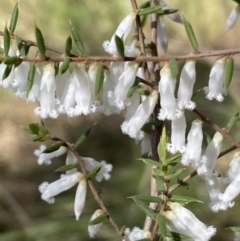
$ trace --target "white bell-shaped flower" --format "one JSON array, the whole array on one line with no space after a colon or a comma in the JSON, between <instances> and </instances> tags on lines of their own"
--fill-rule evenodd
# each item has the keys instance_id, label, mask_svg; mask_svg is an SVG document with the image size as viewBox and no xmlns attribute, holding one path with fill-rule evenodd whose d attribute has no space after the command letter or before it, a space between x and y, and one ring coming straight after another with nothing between
<instances>
[{"instance_id":1,"label":"white bell-shaped flower","mask_svg":"<svg viewBox=\"0 0 240 241\"><path fill-rule=\"evenodd\" d=\"M137 71L138 69L138 64L133 62L126 62L124 65L124 70L122 74L119 78L118 82L113 92L108 92L108 94L109 100L111 105L116 106L121 110L123 110L125 107L125 103L127 96L128 92L130 88L133 84L135 80Z\"/></svg>"},{"instance_id":2,"label":"white bell-shaped flower","mask_svg":"<svg viewBox=\"0 0 240 241\"><path fill-rule=\"evenodd\" d=\"M51 163L51 159L55 157L57 157L64 154L67 150L68 149L64 146L62 146L57 150L50 153L42 153L46 148L46 146L44 145L40 145L39 149L38 149L34 151L34 155L38 157L38 161L37 161L39 165L45 164L50 165Z\"/></svg>"},{"instance_id":3,"label":"white bell-shaped flower","mask_svg":"<svg viewBox=\"0 0 240 241\"><path fill-rule=\"evenodd\" d=\"M167 120L172 120L178 118L180 118L183 114L183 112L177 109L176 100L174 94L176 82L176 79L174 79L171 73L171 71L168 63L166 63L160 72L161 79L159 83L160 100L161 110L160 108L160 113L158 115L158 119L162 120L169 119Z\"/></svg>"},{"instance_id":4,"label":"white bell-shaped flower","mask_svg":"<svg viewBox=\"0 0 240 241\"><path fill-rule=\"evenodd\" d=\"M132 116L133 116L137 109L140 104L140 96L138 92L139 91L135 91L131 97L126 100L126 106L127 106L126 110L125 119L126 121L130 120Z\"/></svg>"},{"instance_id":5,"label":"white bell-shaped flower","mask_svg":"<svg viewBox=\"0 0 240 241\"><path fill-rule=\"evenodd\" d=\"M240 5L238 4L231 12L226 22L226 31L230 30L235 24L236 23L238 18L240 14Z\"/></svg>"},{"instance_id":6,"label":"white bell-shaped flower","mask_svg":"<svg viewBox=\"0 0 240 241\"><path fill-rule=\"evenodd\" d=\"M131 118L130 120L126 121L125 120L121 126L122 132L128 134L130 137L138 139L142 139L144 135L143 131L141 131L142 126L143 126L152 113L157 102L158 98L158 93L157 91L153 91L139 106L134 114Z\"/></svg>"},{"instance_id":7,"label":"white bell-shaped flower","mask_svg":"<svg viewBox=\"0 0 240 241\"><path fill-rule=\"evenodd\" d=\"M187 142L186 151L184 155L182 157L181 162L183 165L187 165L191 164L193 167L198 168L201 164L200 159L201 161L202 144L203 138L202 125L202 121L198 119L192 122L192 125L187 137Z\"/></svg>"},{"instance_id":8,"label":"white bell-shaped flower","mask_svg":"<svg viewBox=\"0 0 240 241\"><path fill-rule=\"evenodd\" d=\"M143 230L138 227L135 227L131 230L128 228L125 229L124 233L128 238L131 241L135 241L143 239L152 239L152 236L150 232L145 230Z\"/></svg>"},{"instance_id":9,"label":"white bell-shaped flower","mask_svg":"<svg viewBox=\"0 0 240 241\"><path fill-rule=\"evenodd\" d=\"M96 237L95 236L99 231L102 225L102 222L99 223L94 225L88 225L88 232L90 237L92 238ZM90 222L102 215L104 215L104 213L101 209L97 209L99 210L96 210L93 214L90 219Z\"/></svg>"},{"instance_id":10,"label":"white bell-shaped flower","mask_svg":"<svg viewBox=\"0 0 240 241\"><path fill-rule=\"evenodd\" d=\"M237 175L240 173L240 152L236 152L233 157L233 158L230 163L229 166L229 167L226 177L224 179L224 183L228 184L231 183L236 176Z\"/></svg>"},{"instance_id":11,"label":"white bell-shaped flower","mask_svg":"<svg viewBox=\"0 0 240 241\"><path fill-rule=\"evenodd\" d=\"M187 235L194 238L196 238L196 240L207 241L216 233L216 228L215 228L212 226L207 227L207 226L203 223L189 210L184 207L179 203L175 202L168 202L168 205L177 217L177 220L181 222L185 227L189 227L191 231L192 235Z\"/></svg>"},{"instance_id":12,"label":"white bell-shaped flower","mask_svg":"<svg viewBox=\"0 0 240 241\"><path fill-rule=\"evenodd\" d=\"M75 173L71 175L67 175L63 176L58 180L49 184L48 182L44 182L39 186L39 190L41 194L41 198L47 202L50 203L54 203L54 196L55 196L71 188L72 187L82 179L83 179L84 175L82 173L78 172Z\"/></svg>"},{"instance_id":13,"label":"white bell-shaped flower","mask_svg":"<svg viewBox=\"0 0 240 241\"><path fill-rule=\"evenodd\" d=\"M79 178L80 178L79 182L75 196L74 205L74 211L76 218L76 220L79 220L79 218L83 210L85 203L86 196L87 192L87 183L86 179L82 173ZM71 175L76 175L74 174L73 174Z\"/></svg>"},{"instance_id":14,"label":"white bell-shaped flower","mask_svg":"<svg viewBox=\"0 0 240 241\"><path fill-rule=\"evenodd\" d=\"M240 191L240 173L238 174L237 174L233 180L226 189L224 193L223 194L219 194L219 200L226 204L230 207L232 207L234 204L233 199L234 199L239 195Z\"/></svg>"},{"instance_id":15,"label":"white bell-shaped flower","mask_svg":"<svg viewBox=\"0 0 240 241\"><path fill-rule=\"evenodd\" d=\"M85 167L87 171L90 171L97 167L101 166L101 168L100 170L95 177L95 179L99 182L101 182L103 179L108 180L109 180L111 176L110 173L112 170L113 166L105 161L98 162L94 159L89 157L82 157L82 158L84 162Z\"/></svg>"},{"instance_id":16,"label":"white bell-shaped flower","mask_svg":"<svg viewBox=\"0 0 240 241\"><path fill-rule=\"evenodd\" d=\"M218 60L214 63L214 64L210 72L209 78L208 87L204 87L204 91L207 99L211 100L215 99L220 102L224 99L223 95L225 91L224 86L224 69L225 59L223 58Z\"/></svg>"},{"instance_id":17,"label":"white bell-shaped flower","mask_svg":"<svg viewBox=\"0 0 240 241\"><path fill-rule=\"evenodd\" d=\"M50 64L47 64L44 68L43 75L41 79L40 94L40 100L39 98L40 103L40 107L37 107L34 111L36 115L38 115L42 118L46 118L48 117L55 118L59 117L56 108L56 104L55 93L56 89L55 72L54 66L51 62Z\"/></svg>"},{"instance_id":18,"label":"white bell-shaped flower","mask_svg":"<svg viewBox=\"0 0 240 241\"><path fill-rule=\"evenodd\" d=\"M183 116L177 119L172 120L171 125L171 143L168 143L167 145L167 149L170 153L174 154L177 152L184 153L186 148L185 145L185 139L186 123L186 119L184 114Z\"/></svg>"},{"instance_id":19,"label":"white bell-shaped flower","mask_svg":"<svg viewBox=\"0 0 240 241\"><path fill-rule=\"evenodd\" d=\"M166 27L163 16L158 16L157 23L157 41L158 43L164 51L165 53L167 52L168 44L168 39Z\"/></svg>"},{"instance_id":20,"label":"white bell-shaped flower","mask_svg":"<svg viewBox=\"0 0 240 241\"><path fill-rule=\"evenodd\" d=\"M195 63L197 61L193 60L188 60L185 64L181 72L179 85L177 97L177 105L179 109L186 109L193 110L196 106L196 105L191 99L193 92L193 86L195 82L196 78Z\"/></svg>"}]
</instances>

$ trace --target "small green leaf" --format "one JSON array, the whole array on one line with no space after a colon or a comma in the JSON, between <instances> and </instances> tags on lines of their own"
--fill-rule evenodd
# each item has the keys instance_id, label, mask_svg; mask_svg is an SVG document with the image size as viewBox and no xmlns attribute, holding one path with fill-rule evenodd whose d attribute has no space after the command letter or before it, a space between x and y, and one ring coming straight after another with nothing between
<instances>
[{"instance_id":1,"label":"small green leaf","mask_svg":"<svg viewBox=\"0 0 240 241\"><path fill-rule=\"evenodd\" d=\"M167 153L166 146L167 142L166 127L164 126L163 130L162 128L162 133L160 141L158 145L157 151L158 149L158 155L163 164L166 164L166 159Z\"/></svg>"},{"instance_id":2,"label":"small green leaf","mask_svg":"<svg viewBox=\"0 0 240 241\"><path fill-rule=\"evenodd\" d=\"M150 7L150 3L151 2L147 1L145 2L142 4L141 4L139 8L142 9L144 9Z\"/></svg>"},{"instance_id":3,"label":"small green leaf","mask_svg":"<svg viewBox=\"0 0 240 241\"><path fill-rule=\"evenodd\" d=\"M9 75L10 74L12 69L12 65L7 65L5 68L2 78L2 80L6 79Z\"/></svg>"},{"instance_id":4,"label":"small green leaf","mask_svg":"<svg viewBox=\"0 0 240 241\"><path fill-rule=\"evenodd\" d=\"M64 142L58 142L48 147L41 152L43 153L51 153L58 150L60 147L64 145Z\"/></svg>"},{"instance_id":5,"label":"small green leaf","mask_svg":"<svg viewBox=\"0 0 240 241\"><path fill-rule=\"evenodd\" d=\"M228 123L226 127L226 128L229 133L232 129L240 119L240 112L236 113L233 117L232 116Z\"/></svg>"},{"instance_id":6,"label":"small green leaf","mask_svg":"<svg viewBox=\"0 0 240 241\"><path fill-rule=\"evenodd\" d=\"M166 227L166 217L164 215L160 214L159 213L157 217L158 221L158 234L164 237L166 237L167 230Z\"/></svg>"},{"instance_id":7,"label":"small green leaf","mask_svg":"<svg viewBox=\"0 0 240 241\"><path fill-rule=\"evenodd\" d=\"M70 57L66 56L68 57L65 57L63 63L61 65L59 70L61 74L63 74L68 70L70 62Z\"/></svg>"},{"instance_id":8,"label":"small green leaf","mask_svg":"<svg viewBox=\"0 0 240 241\"><path fill-rule=\"evenodd\" d=\"M193 49L196 51L198 50L198 43L194 33L193 29L191 25L185 17L183 15L183 21L187 35Z\"/></svg>"},{"instance_id":9,"label":"small green leaf","mask_svg":"<svg viewBox=\"0 0 240 241\"><path fill-rule=\"evenodd\" d=\"M226 228L229 229L234 232L240 232L240 227L238 226L234 226Z\"/></svg>"},{"instance_id":10,"label":"small green leaf","mask_svg":"<svg viewBox=\"0 0 240 241\"><path fill-rule=\"evenodd\" d=\"M207 144L209 144L212 140L211 136L206 132L204 132L204 134L206 138Z\"/></svg>"},{"instance_id":11,"label":"small green leaf","mask_svg":"<svg viewBox=\"0 0 240 241\"><path fill-rule=\"evenodd\" d=\"M224 87L226 92L229 87L230 86L233 74L234 66L234 59L230 57L226 59L224 69Z\"/></svg>"},{"instance_id":12,"label":"small green leaf","mask_svg":"<svg viewBox=\"0 0 240 241\"><path fill-rule=\"evenodd\" d=\"M33 134L38 135L39 131L39 125L40 124L32 123L27 126L29 129L32 135Z\"/></svg>"},{"instance_id":13,"label":"small green leaf","mask_svg":"<svg viewBox=\"0 0 240 241\"><path fill-rule=\"evenodd\" d=\"M147 133L151 133L149 132L151 131L153 126L156 127L160 126L163 122L160 120L156 119L152 119L152 120L144 124L142 128L140 129L143 131Z\"/></svg>"},{"instance_id":14,"label":"small green leaf","mask_svg":"<svg viewBox=\"0 0 240 241\"><path fill-rule=\"evenodd\" d=\"M189 203L196 202L203 203L203 202L197 199L191 197L185 196L176 195L173 195L170 197L170 201L175 202L181 203L181 204L185 205Z\"/></svg>"},{"instance_id":15,"label":"small green leaf","mask_svg":"<svg viewBox=\"0 0 240 241\"><path fill-rule=\"evenodd\" d=\"M80 54L84 54L85 50L84 45L79 35L75 29L70 22L70 28L72 35L73 39Z\"/></svg>"},{"instance_id":16,"label":"small green leaf","mask_svg":"<svg viewBox=\"0 0 240 241\"><path fill-rule=\"evenodd\" d=\"M164 9L166 10L162 10L158 11L158 15L166 15L174 13L178 11L178 9Z\"/></svg>"},{"instance_id":17,"label":"small green leaf","mask_svg":"<svg viewBox=\"0 0 240 241\"><path fill-rule=\"evenodd\" d=\"M57 76L59 71L59 63L54 63L55 76Z\"/></svg>"},{"instance_id":18,"label":"small green leaf","mask_svg":"<svg viewBox=\"0 0 240 241\"><path fill-rule=\"evenodd\" d=\"M32 88L34 81L36 67L34 63L31 63L30 66L28 74L27 85L27 99L28 97L28 96Z\"/></svg>"},{"instance_id":19,"label":"small green leaf","mask_svg":"<svg viewBox=\"0 0 240 241\"><path fill-rule=\"evenodd\" d=\"M119 36L115 35L115 41L116 47L120 57L121 57L122 61L123 60L125 59L124 50L124 44L122 40Z\"/></svg>"},{"instance_id":20,"label":"small green leaf","mask_svg":"<svg viewBox=\"0 0 240 241\"><path fill-rule=\"evenodd\" d=\"M129 90L127 96L129 99L131 97L138 88L138 83L139 85L140 80L137 76L136 78L133 85Z\"/></svg>"},{"instance_id":21,"label":"small green leaf","mask_svg":"<svg viewBox=\"0 0 240 241\"><path fill-rule=\"evenodd\" d=\"M11 19L10 23L9 28L10 33L13 34L16 27L17 22L18 18L18 12L19 12L18 8L18 4L17 2L12 13Z\"/></svg>"},{"instance_id":22,"label":"small green leaf","mask_svg":"<svg viewBox=\"0 0 240 241\"><path fill-rule=\"evenodd\" d=\"M171 72L173 78L176 79L179 72L178 67L178 65L176 59L172 57L169 62L169 65Z\"/></svg>"},{"instance_id":23,"label":"small green leaf","mask_svg":"<svg viewBox=\"0 0 240 241\"><path fill-rule=\"evenodd\" d=\"M75 145L76 148L85 141L85 140L89 135L91 131L92 128L96 123L95 124L86 130L79 138L76 142Z\"/></svg>"},{"instance_id":24,"label":"small green leaf","mask_svg":"<svg viewBox=\"0 0 240 241\"><path fill-rule=\"evenodd\" d=\"M45 139L47 139L45 135L40 135L42 136L36 136L32 138L32 141L35 142L43 142L47 140Z\"/></svg>"},{"instance_id":25,"label":"small green leaf","mask_svg":"<svg viewBox=\"0 0 240 241\"><path fill-rule=\"evenodd\" d=\"M136 159L142 161L145 163L152 166L157 166L161 167L162 165L162 164L158 162L151 159L141 158Z\"/></svg>"},{"instance_id":26,"label":"small green leaf","mask_svg":"<svg viewBox=\"0 0 240 241\"><path fill-rule=\"evenodd\" d=\"M31 46L31 43L28 43L24 44L21 38L17 36L16 37L16 41L18 49L20 53L20 56L26 56L28 53Z\"/></svg>"},{"instance_id":27,"label":"small green leaf","mask_svg":"<svg viewBox=\"0 0 240 241\"><path fill-rule=\"evenodd\" d=\"M7 27L5 27L4 32L3 39L4 37L4 50L5 56L8 56L9 51L10 47L10 40L11 42L10 38L10 34Z\"/></svg>"},{"instance_id":28,"label":"small green leaf","mask_svg":"<svg viewBox=\"0 0 240 241\"><path fill-rule=\"evenodd\" d=\"M46 49L44 39L41 31L36 25L35 27L35 35L39 51L42 57L46 57L45 56Z\"/></svg>"},{"instance_id":29,"label":"small green leaf","mask_svg":"<svg viewBox=\"0 0 240 241\"><path fill-rule=\"evenodd\" d=\"M95 85L95 98L97 97L101 90L103 85L104 75L104 71L103 64L102 66L101 64L97 66L96 78Z\"/></svg>"},{"instance_id":30,"label":"small green leaf","mask_svg":"<svg viewBox=\"0 0 240 241\"><path fill-rule=\"evenodd\" d=\"M155 212L142 202L140 201L134 200L139 209L146 215L155 220L156 216Z\"/></svg>"},{"instance_id":31,"label":"small green leaf","mask_svg":"<svg viewBox=\"0 0 240 241\"><path fill-rule=\"evenodd\" d=\"M240 0L232 0L235 2L240 5Z\"/></svg>"},{"instance_id":32,"label":"small green leaf","mask_svg":"<svg viewBox=\"0 0 240 241\"><path fill-rule=\"evenodd\" d=\"M170 164L171 166L171 163L176 161L177 160L182 156L182 154L178 154L174 156L167 159L166 161L168 165Z\"/></svg>"},{"instance_id":33,"label":"small green leaf","mask_svg":"<svg viewBox=\"0 0 240 241\"><path fill-rule=\"evenodd\" d=\"M138 88L138 91L139 95L149 96L150 94L151 93L147 90L144 90L140 88Z\"/></svg>"},{"instance_id":34,"label":"small green leaf","mask_svg":"<svg viewBox=\"0 0 240 241\"><path fill-rule=\"evenodd\" d=\"M101 223L107 218L108 218L108 215L106 214L102 214L104 215L101 215L91 221L90 221L88 225L95 225Z\"/></svg>"},{"instance_id":35,"label":"small green leaf","mask_svg":"<svg viewBox=\"0 0 240 241\"><path fill-rule=\"evenodd\" d=\"M73 163L75 164L70 164L62 166L55 170L55 172L59 172L62 173L73 169L77 167L77 163Z\"/></svg>"},{"instance_id":36,"label":"small green leaf","mask_svg":"<svg viewBox=\"0 0 240 241\"><path fill-rule=\"evenodd\" d=\"M70 35L66 40L65 46L65 50L66 56L70 56L70 54L72 47L72 39Z\"/></svg>"},{"instance_id":37,"label":"small green leaf","mask_svg":"<svg viewBox=\"0 0 240 241\"><path fill-rule=\"evenodd\" d=\"M133 196L128 198L131 198L137 201L141 201L149 203L153 202L158 203L159 203L163 200L159 197L155 196L136 195Z\"/></svg>"},{"instance_id":38,"label":"small green leaf","mask_svg":"<svg viewBox=\"0 0 240 241\"><path fill-rule=\"evenodd\" d=\"M163 177L164 173L162 169L158 169L156 168L152 171L154 171L154 174L156 178L159 177Z\"/></svg>"},{"instance_id":39,"label":"small green leaf","mask_svg":"<svg viewBox=\"0 0 240 241\"><path fill-rule=\"evenodd\" d=\"M13 65L17 66L22 63L22 61L19 57L15 56L11 57L9 57L5 58L3 62L5 63L3 64L9 65Z\"/></svg>"},{"instance_id":40,"label":"small green leaf","mask_svg":"<svg viewBox=\"0 0 240 241\"><path fill-rule=\"evenodd\" d=\"M169 180L173 178L174 177L178 176L182 171L186 169L187 168L181 168L168 175L168 178Z\"/></svg>"},{"instance_id":41,"label":"small green leaf","mask_svg":"<svg viewBox=\"0 0 240 241\"><path fill-rule=\"evenodd\" d=\"M98 166L96 167L89 172L88 173L86 176L86 179L89 179L93 177L101 170L102 166Z\"/></svg>"},{"instance_id":42,"label":"small green leaf","mask_svg":"<svg viewBox=\"0 0 240 241\"><path fill-rule=\"evenodd\" d=\"M162 8L162 6L161 5L157 5L159 6L148 7L140 9L138 13L139 16L152 14L154 13L158 13Z\"/></svg>"}]
</instances>

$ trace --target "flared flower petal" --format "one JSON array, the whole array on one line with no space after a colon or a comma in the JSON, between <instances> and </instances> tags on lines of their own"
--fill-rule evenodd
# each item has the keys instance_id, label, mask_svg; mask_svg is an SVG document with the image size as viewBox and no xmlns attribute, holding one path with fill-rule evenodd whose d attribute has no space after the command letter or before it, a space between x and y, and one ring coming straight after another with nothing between
<instances>
[{"instance_id":1,"label":"flared flower petal","mask_svg":"<svg viewBox=\"0 0 240 241\"><path fill-rule=\"evenodd\" d=\"M240 152L236 152L233 157L233 158L230 163L229 165L229 169L227 173L227 175L224 179L224 183L228 184L232 182L235 177L240 173Z\"/></svg>"},{"instance_id":2,"label":"flared flower petal","mask_svg":"<svg viewBox=\"0 0 240 241\"><path fill-rule=\"evenodd\" d=\"M235 24L236 23L238 18L240 14L240 5L238 4L231 12L226 22L226 31L230 30Z\"/></svg>"}]
</instances>

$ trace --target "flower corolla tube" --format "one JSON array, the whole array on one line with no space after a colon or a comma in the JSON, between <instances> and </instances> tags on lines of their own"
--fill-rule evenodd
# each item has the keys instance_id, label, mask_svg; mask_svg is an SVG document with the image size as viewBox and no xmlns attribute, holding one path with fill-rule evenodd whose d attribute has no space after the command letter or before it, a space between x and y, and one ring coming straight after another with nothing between
<instances>
[{"instance_id":1,"label":"flower corolla tube","mask_svg":"<svg viewBox=\"0 0 240 241\"><path fill-rule=\"evenodd\" d=\"M92 238L96 237L95 236L99 231L102 225L102 222L99 223L94 225L88 225L88 232L90 237ZM104 215L104 213L101 209L97 209L99 210L96 210L93 214L90 219L90 222L102 215Z\"/></svg>"}]
</instances>

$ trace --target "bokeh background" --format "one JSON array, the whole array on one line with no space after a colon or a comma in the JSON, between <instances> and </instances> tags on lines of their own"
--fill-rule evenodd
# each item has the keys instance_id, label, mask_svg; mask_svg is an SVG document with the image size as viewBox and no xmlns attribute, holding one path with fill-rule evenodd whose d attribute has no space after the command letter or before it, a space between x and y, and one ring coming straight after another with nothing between
<instances>
[{"instance_id":1,"label":"bokeh background","mask_svg":"<svg viewBox=\"0 0 240 241\"><path fill-rule=\"evenodd\" d=\"M30 142L30 137L21 127L33 122L39 122L39 118L32 113L37 104L31 104L14 96L6 90L0 88L0 241L82 241L90 240L87 233L87 224L91 215L99 207L89 191L84 211L79 221L75 221L73 210L73 202L76 187L58 196L54 205L49 205L41 200L37 187L44 181L54 181L60 177L53 170L64 164L65 156L55 159L51 166L38 166L33 151L38 148L38 144ZM142 163L135 159L140 156L140 148L134 141L121 133L120 126L123 120L123 116L104 117L98 113L87 117L67 118L63 115L56 120L46 120L45 124L52 134L73 143L88 127L97 122L89 137L79 149L79 153L83 156L93 157L97 160L106 160L114 165L110 182L95 183L113 217L120 226L124 225L131 228L135 226L142 226L144 216L136 207L132 200L125 198L135 194L148 194L149 190L150 169ZM18 24L15 33L23 38L34 40L34 29L35 23L41 29L48 44L60 50L64 49L65 40L70 33L69 28L69 18L78 30L85 44L87 55L106 55L101 47L104 40L110 39L118 24L131 9L130 1L106 0L67 0L63 1L45 0L21 0L19 4L20 11ZM167 3L174 8L178 8L187 18L191 22L196 34L201 51L234 48L239 47L240 27L239 20L232 30L225 32L225 22L232 8L236 6L236 2L223 0L203 0L199 1L185 0L168 0ZM189 182L189 186L180 188L176 193L195 197L205 202L205 204L194 203L187 206L203 221L208 224L215 225L218 229L218 234L211 240L233 240L232 232L225 228L240 225L239 200L237 197L235 206L226 212L213 213L207 209L208 197L205 187L205 183L203 177L196 177ZM240 103L239 62L239 57L235 55L235 65L234 78L227 96L223 103L211 102L205 100L201 92L195 99L199 110L223 128L231 116L238 112ZM169 39L169 54L187 54L191 52L191 48L182 25L172 22L165 17ZM197 82L195 89L201 88L207 84L209 71L216 58L209 58L197 61ZM0 31L9 22L16 0L0 0ZM120 240L105 220L103 227L95 240ZM223 157L218 160L217 168L221 173L225 172L234 152ZM237 125L232 134L239 141L239 125ZM211 137L215 132L204 124L204 129ZM188 111L187 116L189 123L197 117ZM147 39L150 35L148 22L144 29ZM224 141L223 150L231 145L228 141ZM188 169L179 176L180 179L192 170ZM145 1L138 1L139 5ZM159 48L159 54L163 53Z\"/></svg>"}]
</instances>

